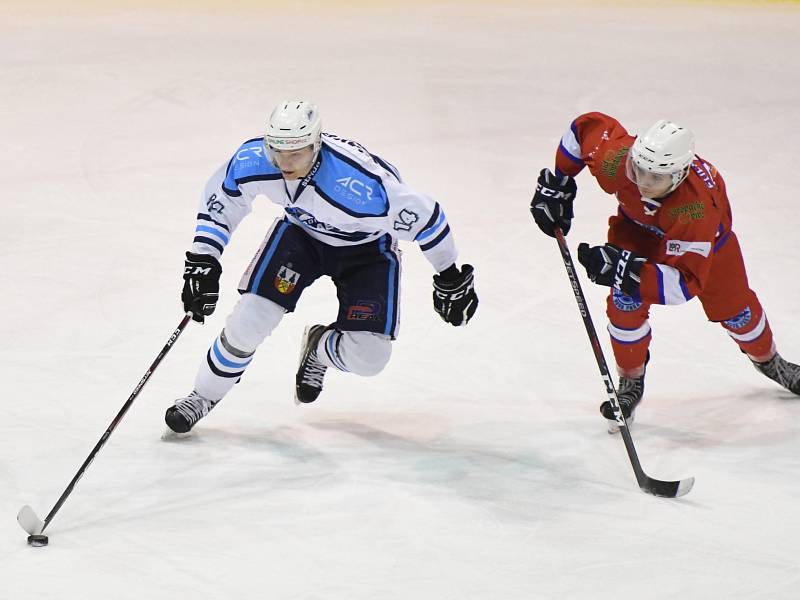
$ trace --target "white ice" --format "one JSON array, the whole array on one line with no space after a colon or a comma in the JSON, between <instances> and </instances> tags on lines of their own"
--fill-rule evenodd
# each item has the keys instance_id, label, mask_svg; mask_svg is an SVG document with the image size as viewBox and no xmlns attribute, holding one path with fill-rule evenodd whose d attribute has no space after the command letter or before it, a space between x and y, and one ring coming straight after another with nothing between
<instances>
[{"instance_id":1,"label":"white ice","mask_svg":"<svg viewBox=\"0 0 800 600\"><path fill-rule=\"evenodd\" d=\"M609 436L597 409L605 393L555 243L537 230L527 208L539 168L551 165L558 140L572 118L588 110L608 111L635 132L666 116L695 130L699 152L724 174L750 274L785 357L800 361L798 202L800 7L796 4L600 3L289 3L245 1L126 5L5 0L0 8L0 340L0 599L88 599L266 598L283 600L784 599L800 598L800 400L756 373L718 325L706 323L699 303L652 311L653 359L633 436L645 470L656 478L697 477L695 489L682 500L661 500L638 491L621 439ZM405 245L402 330L387 370L372 380L332 372L318 403L297 407L291 398L299 336L305 323L330 322L337 309L332 284L320 281L259 351L244 379L184 443L160 441L164 408L190 390L197 366L237 298L236 284L278 208L264 200L244 223L224 256L223 291L218 311L205 326L189 326L48 528L49 548L30 548L14 517L24 503L44 518L180 320L180 277L202 183L241 141L260 134L273 104L298 95L318 102L328 130L358 140L399 167L409 183L437 198L446 209L464 262L474 263L481 304L473 324L460 330L443 324L431 309L430 267L415 247ZM583 173L570 243L602 241L616 202ZM607 356L603 290L582 279Z\"/></svg>"}]
</instances>

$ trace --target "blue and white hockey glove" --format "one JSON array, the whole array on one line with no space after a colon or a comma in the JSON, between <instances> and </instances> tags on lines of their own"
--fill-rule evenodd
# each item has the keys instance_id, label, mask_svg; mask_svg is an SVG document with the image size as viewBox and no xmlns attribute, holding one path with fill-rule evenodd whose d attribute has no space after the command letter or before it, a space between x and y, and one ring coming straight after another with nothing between
<instances>
[{"instance_id":1,"label":"blue and white hockey glove","mask_svg":"<svg viewBox=\"0 0 800 600\"><path fill-rule=\"evenodd\" d=\"M216 258L210 255L187 252L183 277L184 283L181 299L183 303L184 311L193 313L193 321L204 323L204 317L213 314L218 299L219 281L222 270L220 263Z\"/></svg>"},{"instance_id":2,"label":"blue and white hockey glove","mask_svg":"<svg viewBox=\"0 0 800 600\"><path fill-rule=\"evenodd\" d=\"M464 264L460 271L454 264L439 274L433 276L433 301L434 309L444 321L456 326L466 325L477 310L478 298L474 289L474 269L472 265Z\"/></svg>"},{"instance_id":3,"label":"blue and white hockey glove","mask_svg":"<svg viewBox=\"0 0 800 600\"><path fill-rule=\"evenodd\" d=\"M578 247L578 260L586 269L587 275L591 281L600 285L612 287L631 296L638 294L640 285L640 274L642 266L646 263L646 258L611 244L600 246L591 247L586 243L580 243Z\"/></svg>"},{"instance_id":4,"label":"blue and white hockey glove","mask_svg":"<svg viewBox=\"0 0 800 600\"><path fill-rule=\"evenodd\" d=\"M573 202L575 198L577 187L574 178L567 175L559 178L548 169L543 169L540 173L537 183L537 187L530 205L530 209L534 219L541 230L550 237L555 237L555 227L560 227L565 237L570 228L573 215Z\"/></svg>"}]
</instances>

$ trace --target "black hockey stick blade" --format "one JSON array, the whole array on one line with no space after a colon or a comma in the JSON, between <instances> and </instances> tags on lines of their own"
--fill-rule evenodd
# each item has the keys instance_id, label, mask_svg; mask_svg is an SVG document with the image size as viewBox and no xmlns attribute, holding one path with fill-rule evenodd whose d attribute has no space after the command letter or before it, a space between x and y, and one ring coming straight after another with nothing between
<instances>
[{"instance_id":1,"label":"black hockey stick blade","mask_svg":"<svg viewBox=\"0 0 800 600\"><path fill-rule=\"evenodd\" d=\"M645 475L642 481L639 482L641 489L645 492L658 497L671 498L676 498L686 495L692 488L694 484L694 477L692 477L678 481L665 481L654 479Z\"/></svg>"},{"instance_id":2,"label":"black hockey stick blade","mask_svg":"<svg viewBox=\"0 0 800 600\"><path fill-rule=\"evenodd\" d=\"M17 516L18 523L25 531L31 535L37 535L41 533L45 526L45 523L40 519L38 517L29 505L25 505L20 510Z\"/></svg>"}]
</instances>

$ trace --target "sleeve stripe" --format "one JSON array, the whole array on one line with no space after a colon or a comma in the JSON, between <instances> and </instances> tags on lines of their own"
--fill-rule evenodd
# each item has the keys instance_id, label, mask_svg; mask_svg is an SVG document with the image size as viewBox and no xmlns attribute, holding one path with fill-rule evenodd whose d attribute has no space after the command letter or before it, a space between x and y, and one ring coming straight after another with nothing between
<instances>
[{"instance_id":1,"label":"sleeve stripe","mask_svg":"<svg viewBox=\"0 0 800 600\"><path fill-rule=\"evenodd\" d=\"M204 220L209 221L213 223L224 230L229 232L230 230L228 226L215 220L208 215L203 213L198 213L197 218L199 220Z\"/></svg>"},{"instance_id":2,"label":"sleeve stripe","mask_svg":"<svg viewBox=\"0 0 800 600\"><path fill-rule=\"evenodd\" d=\"M426 251L434 247L446 238L450 231L449 225L447 225L441 233L431 242L424 245L420 244L421 251Z\"/></svg>"},{"instance_id":3,"label":"sleeve stripe","mask_svg":"<svg viewBox=\"0 0 800 600\"><path fill-rule=\"evenodd\" d=\"M578 139L574 121L573 122L564 134L561 140L559 147L562 151L569 159L578 164L582 165L585 163L581 158L581 147Z\"/></svg>"},{"instance_id":4,"label":"sleeve stripe","mask_svg":"<svg viewBox=\"0 0 800 600\"><path fill-rule=\"evenodd\" d=\"M195 232L199 233L203 232L211 234L217 237L222 240L224 244L228 244L230 238L222 232L212 227L207 226L203 225L197 225Z\"/></svg>"},{"instance_id":5,"label":"sleeve stripe","mask_svg":"<svg viewBox=\"0 0 800 600\"><path fill-rule=\"evenodd\" d=\"M559 148L564 155L571 161L575 163L580 166L584 166L585 162L581 159L576 157L571 153L569 151L562 141L559 145Z\"/></svg>"},{"instance_id":6,"label":"sleeve stripe","mask_svg":"<svg viewBox=\"0 0 800 600\"><path fill-rule=\"evenodd\" d=\"M437 221L430 227L420 232L415 239L421 243L426 239L432 236L441 226L446 220L445 214L441 212Z\"/></svg>"},{"instance_id":7,"label":"sleeve stripe","mask_svg":"<svg viewBox=\"0 0 800 600\"><path fill-rule=\"evenodd\" d=\"M428 221L425 225L420 231L417 235L417 237L424 232L434 225L437 221L439 217L440 211L440 207L437 201L434 207L433 213Z\"/></svg>"},{"instance_id":8,"label":"sleeve stripe","mask_svg":"<svg viewBox=\"0 0 800 600\"><path fill-rule=\"evenodd\" d=\"M217 249L221 254L224 250L224 246L215 240L207 237L201 236L196 236L193 241L195 243L201 243L206 244Z\"/></svg>"}]
</instances>

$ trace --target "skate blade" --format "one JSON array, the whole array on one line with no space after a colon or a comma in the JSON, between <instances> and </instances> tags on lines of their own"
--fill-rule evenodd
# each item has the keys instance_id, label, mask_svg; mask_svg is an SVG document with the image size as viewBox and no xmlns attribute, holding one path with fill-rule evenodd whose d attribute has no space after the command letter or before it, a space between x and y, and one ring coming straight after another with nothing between
<instances>
[{"instance_id":1,"label":"skate blade","mask_svg":"<svg viewBox=\"0 0 800 600\"><path fill-rule=\"evenodd\" d=\"M163 441L171 442L183 440L192 437L191 431L184 433L178 433L174 431L167 426L163 431L160 438Z\"/></svg>"},{"instance_id":2,"label":"skate blade","mask_svg":"<svg viewBox=\"0 0 800 600\"><path fill-rule=\"evenodd\" d=\"M617 420L607 419L607 430L608 434L613 435L619 433L619 427L616 421ZM629 427L632 425L635 419L635 413L626 419L626 421Z\"/></svg>"}]
</instances>

